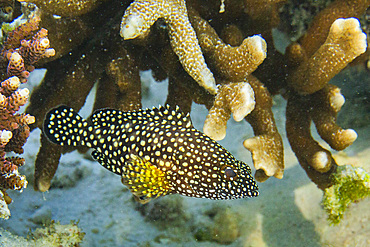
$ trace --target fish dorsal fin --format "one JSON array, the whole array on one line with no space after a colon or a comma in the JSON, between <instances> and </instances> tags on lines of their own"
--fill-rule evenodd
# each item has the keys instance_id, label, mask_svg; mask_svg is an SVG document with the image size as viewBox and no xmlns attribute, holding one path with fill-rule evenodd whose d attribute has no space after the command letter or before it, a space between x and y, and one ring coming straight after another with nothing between
<instances>
[{"instance_id":1,"label":"fish dorsal fin","mask_svg":"<svg viewBox=\"0 0 370 247\"><path fill-rule=\"evenodd\" d=\"M184 114L177 105L175 108L173 108L167 104L164 106L154 107L151 109L139 109L141 110L123 112L118 110L110 109L103 109L95 111L91 117L91 121L92 121L95 128L110 128L111 125L120 125L125 122L126 123L145 123L145 121L150 122L156 122L169 123L169 124L185 128L192 128L193 126L189 114Z\"/></svg>"},{"instance_id":2,"label":"fish dorsal fin","mask_svg":"<svg viewBox=\"0 0 370 247\"><path fill-rule=\"evenodd\" d=\"M175 125L180 126L186 128L193 128L193 125L190 118L190 114L189 113L185 114L180 110L179 106L176 105L175 108L171 107L171 106L167 104L164 106L160 106L158 109L158 113L156 113L164 119L162 120L164 120L168 121L171 125Z\"/></svg>"},{"instance_id":3,"label":"fish dorsal fin","mask_svg":"<svg viewBox=\"0 0 370 247\"><path fill-rule=\"evenodd\" d=\"M126 113L118 110L106 108L107 109L103 109L97 110L92 114L90 118L92 123L93 123L94 127L99 128L109 128L113 124L119 124L123 122L125 117Z\"/></svg>"},{"instance_id":4,"label":"fish dorsal fin","mask_svg":"<svg viewBox=\"0 0 370 247\"><path fill-rule=\"evenodd\" d=\"M143 204L147 203L152 199L168 194L170 189L170 184L166 177L166 174L148 161L139 157L135 155L131 154L130 158L122 168L123 169L122 176L122 183L127 186L135 197L136 200Z\"/></svg>"}]
</instances>

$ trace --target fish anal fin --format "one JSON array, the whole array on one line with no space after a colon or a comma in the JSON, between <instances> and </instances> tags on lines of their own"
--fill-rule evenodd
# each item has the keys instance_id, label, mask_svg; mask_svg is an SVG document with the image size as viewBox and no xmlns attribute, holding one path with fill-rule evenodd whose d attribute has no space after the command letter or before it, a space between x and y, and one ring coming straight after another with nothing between
<instances>
[{"instance_id":1,"label":"fish anal fin","mask_svg":"<svg viewBox=\"0 0 370 247\"><path fill-rule=\"evenodd\" d=\"M166 174L148 161L137 156L131 154L130 160L128 160L123 168L122 179L122 183L127 186L135 197L136 200L141 203L144 204L155 198L169 194L170 186L169 182L166 177Z\"/></svg>"}]
</instances>

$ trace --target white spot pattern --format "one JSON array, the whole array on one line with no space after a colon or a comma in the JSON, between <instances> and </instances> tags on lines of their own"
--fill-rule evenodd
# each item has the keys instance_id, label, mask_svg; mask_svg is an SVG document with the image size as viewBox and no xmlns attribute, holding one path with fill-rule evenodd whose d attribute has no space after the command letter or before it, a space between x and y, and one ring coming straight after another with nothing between
<instances>
[{"instance_id":1,"label":"white spot pattern","mask_svg":"<svg viewBox=\"0 0 370 247\"><path fill-rule=\"evenodd\" d=\"M75 146L82 145L94 148L92 155L99 163L111 171L119 174L126 171L125 167L131 162L131 155L135 155L152 164L166 175L166 179L170 184L172 189L171 193L177 193L188 196L215 199L233 199L247 197L253 197L258 195L258 188L252 176L249 166L242 162L235 159L229 152L216 142L194 128L188 115L184 115L178 108L172 110L169 106L129 112L124 112L109 109L99 110L91 116L92 126L70 108L62 106L50 111L47 116L44 126L45 133L52 142L62 145L70 145Z\"/></svg>"}]
</instances>

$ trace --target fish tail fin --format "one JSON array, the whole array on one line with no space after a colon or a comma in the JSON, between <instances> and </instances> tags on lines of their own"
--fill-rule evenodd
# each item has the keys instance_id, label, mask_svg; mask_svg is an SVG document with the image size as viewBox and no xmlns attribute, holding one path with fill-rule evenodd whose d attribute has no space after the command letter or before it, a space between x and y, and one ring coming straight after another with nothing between
<instances>
[{"instance_id":1,"label":"fish tail fin","mask_svg":"<svg viewBox=\"0 0 370 247\"><path fill-rule=\"evenodd\" d=\"M62 105L49 111L46 116L44 122L44 127L43 125L44 132L50 141L56 144L63 146L83 146L92 147L91 143L94 138L90 138L95 136L93 133L93 127L84 119L79 115L71 108L64 105Z\"/></svg>"}]
</instances>

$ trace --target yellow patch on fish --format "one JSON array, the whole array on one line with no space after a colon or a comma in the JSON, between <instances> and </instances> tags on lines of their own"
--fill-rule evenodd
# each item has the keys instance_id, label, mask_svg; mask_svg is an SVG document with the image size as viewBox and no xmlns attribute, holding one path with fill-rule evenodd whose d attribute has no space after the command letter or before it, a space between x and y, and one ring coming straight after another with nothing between
<instances>
[{"instance_id":1,"label":"yellow patch on fish","mask_svg":"<svg viewBox=\"0 0 370 247\"><path fill-rule=\"evenodd\" d=\"M130 157L132 159L123 167L122 178L122 183L128 187L137 200L141 203L146 203L152 199L156 198L163 195L166 195L170 189L170 185L168 180L166 178L166 174L159 169L148 161L144 160L137 156L132 154Z\"/></svg>"}]
</instances>

